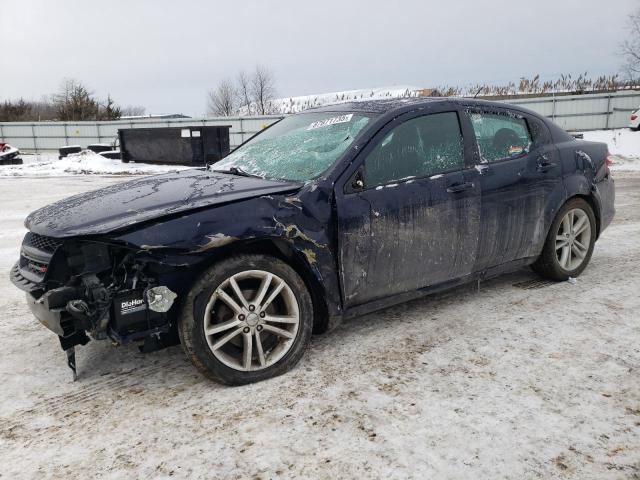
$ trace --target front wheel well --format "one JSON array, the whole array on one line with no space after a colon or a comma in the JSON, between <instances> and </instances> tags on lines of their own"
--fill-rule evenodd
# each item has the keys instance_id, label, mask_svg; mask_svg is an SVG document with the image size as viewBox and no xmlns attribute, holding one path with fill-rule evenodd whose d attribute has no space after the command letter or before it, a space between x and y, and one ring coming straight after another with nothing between
<instances>
[{"instance_id":1,"label":"front wheel well","mask_svg":"<svg viewBox=\"0 0 640 480\"><path fill-rule=\"evenodd\" d=\"M218 261L231 255L244 254L257 254L270 256L278 258L292 267L303 280L311 296L314 310L314 318L313 333L323 333L327 330L329 323L328 309L324 287L320 283L303 256L296 251L289 242L276 238L271 239L246 240L240 240L213 250L200 265L201 270L205 270Z\"/></svg>"}]
</instances>

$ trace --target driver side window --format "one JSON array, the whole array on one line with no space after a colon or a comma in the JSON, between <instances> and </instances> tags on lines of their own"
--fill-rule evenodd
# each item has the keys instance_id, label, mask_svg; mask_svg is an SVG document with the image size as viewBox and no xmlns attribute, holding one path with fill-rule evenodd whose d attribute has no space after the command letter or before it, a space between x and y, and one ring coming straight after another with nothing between
<instances>
[{"instance_id":1,"label":"driver side window","mask_svg":"<svg viewBox=\"0 0 640 480\"><path fill-rule=\"evenodd\" d=\"M407 120L387 133L366 158L364 173L365 186L369 188L413 177L422 177L462 168L464 164L463 143L457 112L447 112L427 115Z\"/></svg>"}]
</instances>

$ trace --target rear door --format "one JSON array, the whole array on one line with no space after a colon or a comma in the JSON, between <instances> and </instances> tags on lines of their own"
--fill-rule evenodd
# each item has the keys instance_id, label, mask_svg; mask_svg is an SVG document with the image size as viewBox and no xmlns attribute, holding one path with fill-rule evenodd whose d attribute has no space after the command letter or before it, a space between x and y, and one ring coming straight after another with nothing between
<instances>
[{"instance_id":1,"label":"rear door","mask_svg":"<svg viewBox=\"0 0 640 480\"><path fill-rule=\"evenodd\" d=\"M346 306L351 306L433 285L469 274L474 266L479 220L479 187L471 182L464 182L465 153L458 112L451 110L424 115L416 113L406 114L392 121L376 135L358 157L359 167L346 184L346 190L336 192L339 226L338 230L342 287Z\"/></svg>"},{"instance_id":2,"label":"rear door","mask_svg":"<svg viewBox=\"0 0 640 480\"><path fill-rule=\"evenodd\" d=\"M497 107L493 108L468 108L466 118L475 136L477 180L481 190L481 217L478 249L475 270L480 271L514 260L538 255L546 238L547 230L553 215L552 194L563 189L557 149L550 141L550 136L544 123L532 116Z\"/></svg>"}]
</instances>

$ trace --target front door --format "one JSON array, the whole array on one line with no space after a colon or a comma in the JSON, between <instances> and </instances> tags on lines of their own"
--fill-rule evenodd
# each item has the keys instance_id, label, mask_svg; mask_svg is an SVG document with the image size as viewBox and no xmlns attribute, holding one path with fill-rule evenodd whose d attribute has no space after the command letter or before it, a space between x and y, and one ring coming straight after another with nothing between
<instances>
[{"instance_id":1,"label":"front door","mask_svg":"<svg viewBox=\"0 0 640 480\"><path fill-rule=\"evenodd\" d=\"M457 110L426 114L410 113L397 118L380 131L358 157L359 167L346 184L346 191L336 192L341 277L344 300L347 307L433 285L471 273L475 260L479 222L479 189L477 184L464 182L465 152Z\"/></svg>"}]
</instances>

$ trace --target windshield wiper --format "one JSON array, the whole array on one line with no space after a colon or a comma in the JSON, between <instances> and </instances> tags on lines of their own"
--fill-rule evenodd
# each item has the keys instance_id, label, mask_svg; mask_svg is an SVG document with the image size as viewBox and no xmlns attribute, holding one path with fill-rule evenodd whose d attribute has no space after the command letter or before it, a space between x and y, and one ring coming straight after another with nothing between
<instances>
[{"instance_id":1,"label":"windshield wiper","mask_svg":"<svg viewBox=\"0 0 640 480\"><path fill-rule=\"evenodd\" d=\"M237 167L233 166L231 168L230 166L227 170L217 169L212 169L213 172L226 173L235 175L240 176L250 177L263 178L261 176L247 172Z\"/></svg>"}]
</instances>

